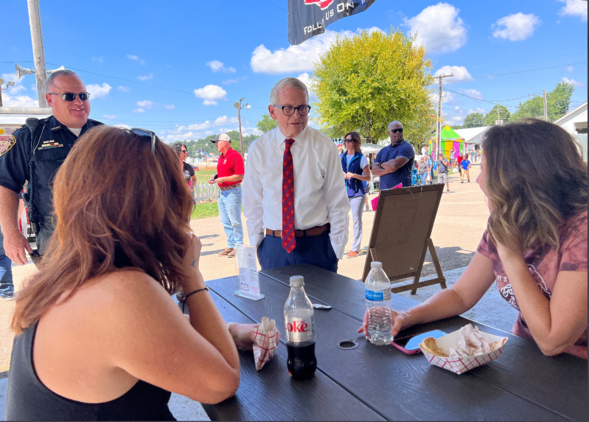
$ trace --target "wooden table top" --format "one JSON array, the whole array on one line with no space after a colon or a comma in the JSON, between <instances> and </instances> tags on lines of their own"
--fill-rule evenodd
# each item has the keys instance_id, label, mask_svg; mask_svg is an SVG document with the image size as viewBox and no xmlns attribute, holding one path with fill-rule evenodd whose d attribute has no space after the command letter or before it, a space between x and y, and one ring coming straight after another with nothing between
<instances>
[{"instance_id":1,"label":"wooden table top","mask_svg":"<svg viewBox=\"0 0 589 422\"><path fill-rule=\"evenodd\" d=\"M240 387L235 397L217 405L206 405L205 409L212 420L509 420L589 420L587 393L587 361L570 355L563 355L553 358L543 356L534 343L461 317L452 318L408 329L402 335L437 329L450 333L470 322L479 325L482 331L510 338L500 359L460 375L433 366L420 354L406 355L391 346L375 346L367 342L362 334L357 334L366 309L363 283L308 265L295 265L260 272L260 287L265 299L255 301L235 296L236 280L232 277L208 281L213 297L225 320L239 322L259 322L264 315L274 319L281 333L281 341L274 358L259 373L255 370L253 353L240 351L242 370ZM286 348L284 344L284 304L289 293L288 280L291 275L304 275L305 289L312 302L332 305L332 310L315 310L317 371L313 380L293 381L286 370ZM418 302L393 294L393 309L408 309ZM343 351L337 345L344 340L355 340L359 347Z\"/></svg>"}]
</instances>

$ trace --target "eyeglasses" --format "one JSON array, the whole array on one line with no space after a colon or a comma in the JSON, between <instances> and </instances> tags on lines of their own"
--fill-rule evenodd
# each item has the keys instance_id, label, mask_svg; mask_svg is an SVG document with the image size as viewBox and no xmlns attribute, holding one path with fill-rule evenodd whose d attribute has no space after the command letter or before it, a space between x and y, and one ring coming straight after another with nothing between
<instances>
[{"instance_id":1,"label":"eyeglasses","mask_svg":"<svg viewBox=\"0 0 589 422\"><path fill-rule=\"evenodd\" d=\"M143 129L137 128L133 128L128 131L138 136L142 137L146 137L150 138L151 144L151 150L154 154L155 152L155 144L158 139L155 133L151 131Z\"/></svg>"},{"instance_id":2,"label":"eyeglasses","mask_svg":"<svg viewBox=\"0 0 589 422\"><path fill-rule=\"evenodd\" d=\"M87 92L83 92L78 94L72 93L56 94L58 93L47 93L50 95L56 95L60 96L63 100L70 102L75 100L76 97L79 97L81 101L85 101L89 99L91 94Z\"/></svg>"},{"instance_id":3,"label":"eyeglasses","mask_svg":"<svg viewBox=\"0 0 589 422\"><path fill-rule=\"evenodd\" d=\"M396 133L398 132L403 133L403 128L398 128L400 129L392 129L391 128L390 133Z\"/></svg>"},{"instance_id":4,"label":"eyeglasses","mask_svg":"<svg viewBox=\"0 0 589 422\"><path fill-rule=\"evenodd\" d=\"M306 105L301 105L297 107L290 106L286 106L274 105L274 107L277 107L282 109L284 115L289 116L295 115L294 114L296 109L297 111L298 109L299 116L305 116L309 114L311 107L312 106Z\"/></svg>"}]
</instances>

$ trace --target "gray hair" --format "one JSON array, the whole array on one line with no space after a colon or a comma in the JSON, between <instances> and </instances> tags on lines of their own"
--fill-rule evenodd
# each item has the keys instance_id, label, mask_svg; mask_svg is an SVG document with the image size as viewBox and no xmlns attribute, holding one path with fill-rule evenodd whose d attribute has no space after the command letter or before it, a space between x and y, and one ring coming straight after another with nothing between
<instances>
[{"instance_id":1,"label":"gray hair","mask_svg":"<svg viewBox=\"0 0 589 422\"><path fill-rule=\"evenodd\" d=\"M77 77L81 79L77 73L73 71L69 70L58 70L50 75L47 80L46 83L47 90L49 90L49 88L54 82L57 77L68 76L72 76Z\"/></svg>"},{"instance_id":2,"label":"gray hair","mask_svg":"<svg viewBox=\"0 0 589 422\"><path fill-rule=\"evenodd\" d=\"M290 87L298 89L305 92L308 100L309 96L307 86L303 82L296 78L292 77L288 77L278 81L274 86L271 91L270 96L270 104L273 105L278 103L278 95L280 90L284 87Z\"/></svg>"}]
</instances>

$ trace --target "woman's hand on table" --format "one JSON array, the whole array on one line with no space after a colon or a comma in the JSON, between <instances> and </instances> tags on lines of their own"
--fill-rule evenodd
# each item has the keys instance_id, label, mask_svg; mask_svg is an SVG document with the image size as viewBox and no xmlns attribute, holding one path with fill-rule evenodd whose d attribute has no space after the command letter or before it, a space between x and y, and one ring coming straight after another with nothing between
<instances>
[{"instance_id":1,"label":"woman's hand on table","mask_svg":"<svg viewBox=\"0 0 589 422\"><path fill-rule=\"evenodd\" d=\"M392 335L395 337L402 330L412 325L409 321L409 317L408 312L404 311L396 311L391 308L391 314L393 323L392 328ZM360 327L357 332L359 333L364 332L365 337L368 339L368 316L369 314L367 310L364 316L364 318L362 327Z\"/></svg>"},{"instance_id":2,"label":"woman's hand on table","mask_svg":"<svg viewBox=\"0 0 589 422\"><path fill-rule=\"evenodd\" d=\"M260 324L241 324L232 322L229 326L229 331L236 345L237 346L245 350L252 350L255 339L255 335L256 331Z\"/></svg>"}]
</instances>

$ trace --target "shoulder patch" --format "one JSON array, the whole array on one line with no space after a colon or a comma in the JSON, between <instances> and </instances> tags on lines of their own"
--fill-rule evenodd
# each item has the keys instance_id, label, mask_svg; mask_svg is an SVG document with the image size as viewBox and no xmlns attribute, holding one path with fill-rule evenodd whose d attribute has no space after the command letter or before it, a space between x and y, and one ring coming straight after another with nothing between
<instances>
[{"instance_id":1,"label":"shoulder patch","mask_svg":"<svg viewBox=\"0 0 589 422\"><path fill-rule=\"evenodd\" d=\"M6 154L16 143L16 138L12 135L8 135L10 136L0 136L0 157Z\"/></svg>"}]
</instances>

